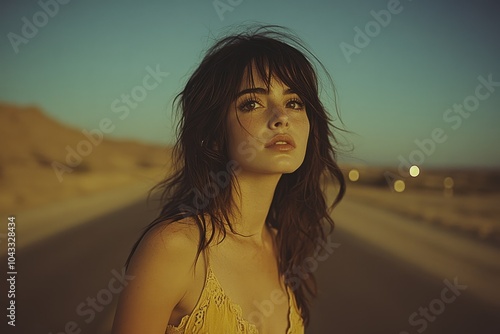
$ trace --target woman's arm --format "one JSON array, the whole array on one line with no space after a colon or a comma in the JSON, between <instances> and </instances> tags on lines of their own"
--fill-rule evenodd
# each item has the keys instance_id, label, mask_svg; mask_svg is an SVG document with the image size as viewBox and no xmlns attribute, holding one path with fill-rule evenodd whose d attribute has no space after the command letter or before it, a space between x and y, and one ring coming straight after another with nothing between
<instances>
[{"instance_id":1,"label":"woman's arm","mask_svg":"<svg viewBox=\"0 0 500 334\"><path fill-rule=\"evenodd\" d=\"M122 292L118 304L112 334L164 334L171 314L175 306L179 302L193 280L193 266L197 248L197 241L193 239L193 234L188 227L176 223L165 226L157 226L147 233L136 250L128 267L127 275L135 276Z\"/></svg>"}]
</instances>

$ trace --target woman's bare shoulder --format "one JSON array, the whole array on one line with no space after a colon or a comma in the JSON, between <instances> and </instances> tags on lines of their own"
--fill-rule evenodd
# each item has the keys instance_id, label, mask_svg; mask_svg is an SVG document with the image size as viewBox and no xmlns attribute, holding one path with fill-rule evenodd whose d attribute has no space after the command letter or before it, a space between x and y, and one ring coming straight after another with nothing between
<instances>
[{"instance_id":1,"label":"woman's bare shoulder","mask_svg":"<svg viewBox=\"0 0 500 334\"><path fill-rule=\"evenodd\" d=\"M121 294L114 326L114 333L133 333L146 332L150 333L164 331L167 325L169 315L185 294L191 288L194 278L193 273L198 245L196 227L187 220L176 222L164 222L157 224L148 231L141 240L127 268L127 275L133 278ZM162 310L165 312L150 312L153 310Z\"/></svg>"},{"instance_id":2,"label":"woman's bare shoulder","mask_svg":"<svg viewBox=\"0 0 500 334\"><path fill-rule=\"evenodd\" d=\"M152 255L158 252L157 255L172 255L186 257L194 257L199 244L199 235L198 228L195 223L193 218L186 218L176 221L166 221L159 223L150 229L144 236L140 243L138 248L145 248L154 251Z\"/></svg>"},{"instance_id":3,"label":"woman's bare shoulder","mask_svg":"<svg viewBox=\"0 0 500 334\"><path fill-rule=\"evenodd\" d=\"M130 261L127 271L132 275L136 277L131 284L133 286L137 285L143 294L159 297L165 300L175 301L174 305L179 301L189 287L194 277L193 275L195 266L198 246L197 229L196 225L191 224L188 218L184 220L176 222L162 222L157 224L148 231L141 240ZM148 292L144 290L152 290Z\"/></svg>"}]
</instances>

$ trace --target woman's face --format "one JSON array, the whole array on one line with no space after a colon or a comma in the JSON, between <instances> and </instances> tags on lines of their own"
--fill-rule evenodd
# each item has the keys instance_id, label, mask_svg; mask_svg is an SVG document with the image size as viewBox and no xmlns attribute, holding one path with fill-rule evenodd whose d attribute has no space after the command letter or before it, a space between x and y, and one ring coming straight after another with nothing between
<instances>
[{"instance_id":1,"label":"woman's face","mask_svg":"<svg viewBox=\"0 0 500 334\"><path fill-rule=\"evenodd\" d=\"M272 77L268 91L264 82L254 70L253 75L255 87L249 87L247 77L243 78L236 101L230 108L227 121L229 140L229 158L237 162L239 167L246 172L266 174L276 174L291 173L300 167L305 157L310 125L304 103L295 92Z\"/></svg>"}]
</instances>

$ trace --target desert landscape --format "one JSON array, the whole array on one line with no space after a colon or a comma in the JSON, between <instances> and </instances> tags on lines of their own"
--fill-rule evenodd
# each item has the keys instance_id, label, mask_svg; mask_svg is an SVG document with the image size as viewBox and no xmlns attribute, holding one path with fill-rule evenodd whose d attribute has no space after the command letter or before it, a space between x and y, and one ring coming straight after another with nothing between
<instances>
[{"instance_id":1,"label":"desert landscape","mask_svg":"<svg viewBox=\"0 0 500 334\"><path fill-rule=\"evenodd\" d=\"M0 103L0 140L2 144L0 155L0 213L5 214L16 214L24 211L121 187L129 186L140 182L153 183L162 178L168 167L170 148L151 145L129 140L115 140L104 137L100 139L98 134L86 135L80 130L62 124L52 119L36 106L18 106Z\"/></svg>"},{"instance_id":2,"label":"desert landscape","mask_svg":"<svg viewBox=\"0 0 500 334\"><path fill-rule=\"evenodd\" d=\"M0 212L5 215L15 214L92 196L106 191L126 189L138 184L153 185L164 177L168 171L171 148L128 140L118 140L87 133L82 130L70 127L51 118L37 106L18 106L1 102L0 107L0 138L2 145L0 156ZM406 216L417 218L421 221L466 233L479 238L500 242L500 171L489 169L423 169L417 177L401 176L396 168L390 168L341 164L348 184L347 196L350 200L377 207ZM395 180L404 181L404 191L394 191Z\"/></svg>"}]
</instances>

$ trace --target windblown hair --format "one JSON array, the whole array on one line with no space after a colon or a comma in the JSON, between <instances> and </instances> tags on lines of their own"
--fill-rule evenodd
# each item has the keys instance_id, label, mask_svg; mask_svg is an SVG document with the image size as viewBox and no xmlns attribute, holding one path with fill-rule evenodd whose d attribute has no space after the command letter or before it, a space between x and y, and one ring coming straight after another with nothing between
<instances>
[{"instance_id":1,"label":"windblown hair","mask_svg":"<svg viewBox=\"0 0 500 334\"><path fill-rule=\"evenodd\" d=\"M330 76L319 60L305 48L299 39L280 26L260 26L248 31L223 38L212 46L173 103L180 116L177 131L177 140L173 150L173 172L150 191L161 191L161 213L146 229L133 248L127 260L128 264L141 239L153 227L163 222L174 222L190 216L199 229L199 241L196 262L201 252L214 240L216 230L226 237L226 226L234 233L231 218L236 207L231 193L238 190L235 169L229 168L227 119L231 104L234 104L245 73L249 75L249 84L253 87L252 66L269 88L271 78L275 78L290 88L304 101L310 124L310 130L305 158L301 166L292 173L282 175L278 183L266 221L269 226L277 229L277 241L279 252L279 273L285 276L285 282L294 292L305 325L309 323L311 299L317 295L315 276L310 272L307 278L290 276L299 268L304 268L305 259L313 255L321 239L326 240L327 235L333 231L334 225L330 212L343 197L346 187L344 177L336 161L337 152L333 145L339 144L332 131L337 129L319 98L319 83L313 60L321 66L331 84L335 96L335 90ZM325 184L336 183L337 194L332 204L328 206L324 190ZM292 284L292 279L300 278L300 284ZM335 102L334 111L338 114ZM214 181L219 176L219 182Z\"/></svg>"}]
</instances>

